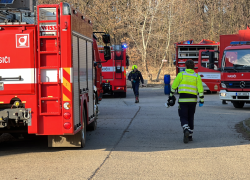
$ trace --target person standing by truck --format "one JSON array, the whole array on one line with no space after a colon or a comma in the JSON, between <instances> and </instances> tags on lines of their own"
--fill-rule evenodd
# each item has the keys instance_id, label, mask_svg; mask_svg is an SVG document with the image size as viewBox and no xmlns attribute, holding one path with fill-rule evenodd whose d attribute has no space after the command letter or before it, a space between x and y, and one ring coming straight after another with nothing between
<instances>
[{"instance_id":1,"label":"person standing by truck","mask_svg":"<svg viewBox=\"0 0 250 180\"><path fill-rule=\"evenodd\" d=\"M202 107L204 102L204 92L201 77L197 74L194 71L195 64L194 64L193 60L187 60L185 63L186 69L185 71L178 73L178 74L173 83L171 89L171 91L168 102L175 99L174 94L175 91L178 87L179 97L179 105L178 112L180 117L181 125L183 129L184 137L183 141L186 143L193 140L192 137L194 126L194 116L196 108L197 102L197 95L199 94L200 101L199 102L199 106ZM172 106L174 105L173 103Z\"/></svg>"},{"instance_id":2,"label":"person standing by truck","mask_svg":"<svg viewBox=\"0 0 250 180\"><path fill-rule=\"evenodd\" d=\"M135 103L139 103L139 89L140 81L142 82L142 86L144 86L144 82L141 72L139 71L138 70L136 65L134 65L132 66L132 70L129 74L128 79L131 81L133 90L135 97Z\"/></svg>"}]
</instances>

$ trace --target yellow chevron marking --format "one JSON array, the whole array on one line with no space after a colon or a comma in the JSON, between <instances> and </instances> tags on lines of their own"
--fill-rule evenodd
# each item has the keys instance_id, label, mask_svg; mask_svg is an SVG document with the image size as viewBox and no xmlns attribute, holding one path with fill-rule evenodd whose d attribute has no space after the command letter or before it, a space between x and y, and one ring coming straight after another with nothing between
<instances>
[{"instance_id":1,"label":"yellow chevron marking","mask_svg":"<svg viewBox=\"0 0 250 180\"><path fill-rule=\"evenodd\" d=\"M63 94L63 101L70 101L70 100L67 96Z\"/></svg>"},{"instance_id":2,"label":"yellow chevron marking","mask_svg":"<svg viewBox=\"0 0 250 180\"><path fill-rule=\"evenodd\" d=\"M70 70L70 68L62 68L70 75L71 75Z\"/></svg>"},{"instance_id":3,"label":"yellow chevron marking","mask_svg":"<svg viewBox=\"0 0 250 180\"><path fill-rule=\"evenodd\" d=\"M63 86L67 88L69 92L70 91L71 93L71 85L63 76Z\"/></svg>"}]
</instances>

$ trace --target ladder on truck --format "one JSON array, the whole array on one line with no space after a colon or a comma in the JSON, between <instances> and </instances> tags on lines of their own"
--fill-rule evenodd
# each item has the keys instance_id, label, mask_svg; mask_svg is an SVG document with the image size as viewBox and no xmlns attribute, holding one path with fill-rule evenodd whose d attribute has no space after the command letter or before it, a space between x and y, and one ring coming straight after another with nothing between
<instances>
[{"instance_id":1,"label":"ladder on truck","mask_svg":"<svg viewBox=\"0 0 250 180\"><path fill-rule=\"evenodd\" d=\"M40 115L61 115L61 92L60 71L61 64L60 57L60 48L59 25L59 20L58 16L59 12L59 5L39 5L39 8L37 9L38 41L38 71L39 99L39 109Z\"/></svg>"}]
</instances>

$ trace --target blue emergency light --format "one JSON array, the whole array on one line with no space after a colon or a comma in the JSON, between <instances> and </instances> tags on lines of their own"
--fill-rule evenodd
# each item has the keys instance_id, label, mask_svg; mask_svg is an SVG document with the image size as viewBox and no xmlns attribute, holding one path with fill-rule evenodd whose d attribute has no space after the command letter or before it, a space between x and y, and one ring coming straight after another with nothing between
<instances>
[{"instance_id":1,"label":"blue emergency light","mask_svg":"<svg viewBox=\"0 0 250 180\"><path fill-rule=\"evenodd\" d=\"M233 46L234 45L250 45L250 41L233 41L229 44Z\"/></svg>"},{"instance_id":2,"label":"blue emergency light","mask_svg":"<svg viewBox=\"0 0 250 180\"><path fill-rule=\"evenodd\" d=\"M127 44L123 44L122 47L122 48L126 49L127 48Z\"/></svg>"},{"instance_id":3,"label":"blue emergency light","mask_svg":"<svg viewBox=\"0 0 250 180\"><path fill-rule=\"evenodd\" d=\"M0 0L0 4L13 4L14 0Z\"/></svg>"},{"instance_id":4,"label":"blue emergency light","mask_svg":"<svg viewBox=\"0 0 250 180\"><path fill-rule=\"evenodd\" d=\"M229 83L229 86L233 86L233 83Z\"/></svg>"}]
</instances>

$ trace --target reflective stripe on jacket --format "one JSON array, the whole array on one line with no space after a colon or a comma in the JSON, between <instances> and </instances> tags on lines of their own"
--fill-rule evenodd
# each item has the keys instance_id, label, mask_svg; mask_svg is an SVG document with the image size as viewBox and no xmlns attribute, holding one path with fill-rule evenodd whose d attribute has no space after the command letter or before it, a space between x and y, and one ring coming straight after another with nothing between
<instances>
[{"instance_id":1,"label":"reflective stripe on jacket","mask_svg":"<svg viewBox=\"0 0 250 180\"><path fill-rule=\"evenodd\" d=\"M174 81L172 85L170 97L173 94L177 88L179 88L178 90L180 94L189 94L193 97L191 98L181 98L181 96L180 95L179 102L197 102L197 94L199 93L200 101L203 102L204 102L204 98L203 87L201 77L197 74L195 73L193 69L186 69L186 71L184 72L178 73L178 74ZM196 98L194 98L195 96Z\"/></svg>"}]
</instances>

